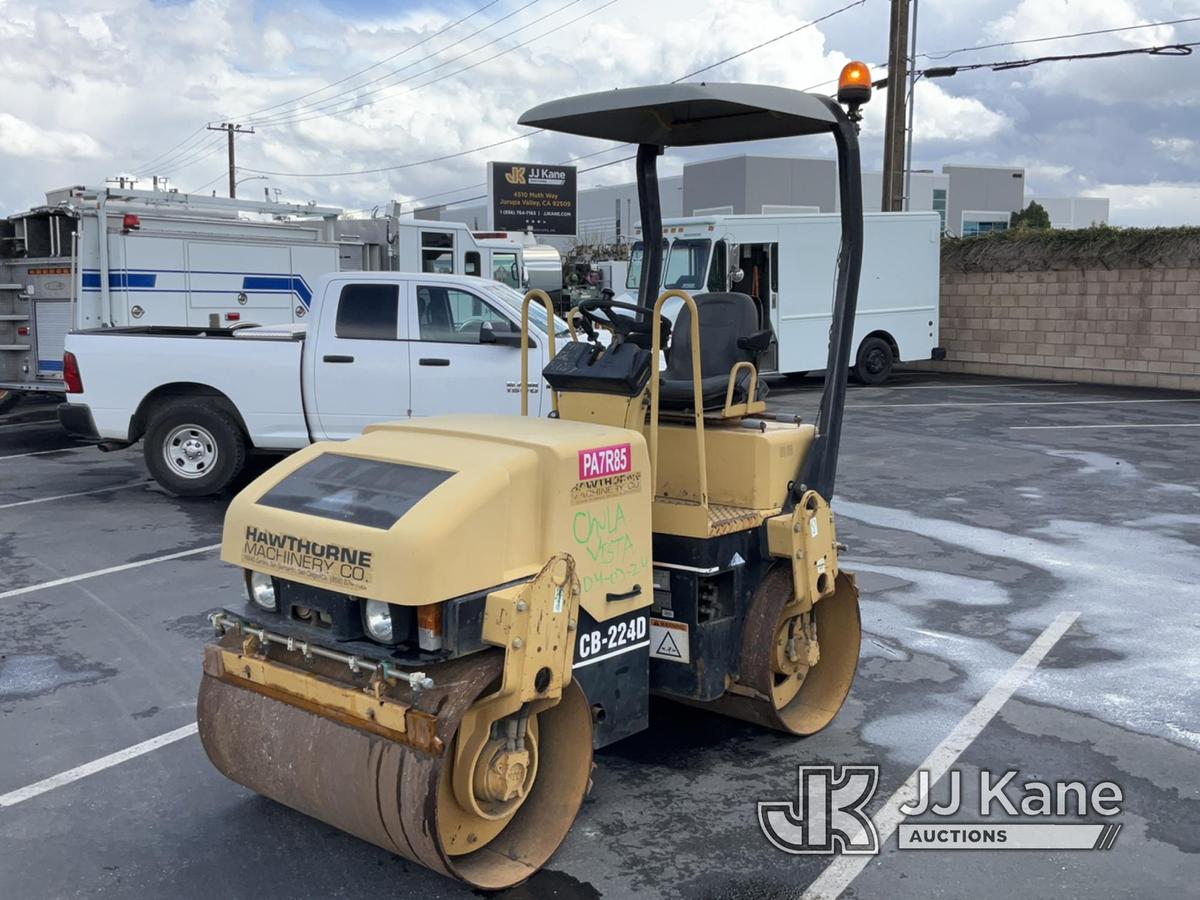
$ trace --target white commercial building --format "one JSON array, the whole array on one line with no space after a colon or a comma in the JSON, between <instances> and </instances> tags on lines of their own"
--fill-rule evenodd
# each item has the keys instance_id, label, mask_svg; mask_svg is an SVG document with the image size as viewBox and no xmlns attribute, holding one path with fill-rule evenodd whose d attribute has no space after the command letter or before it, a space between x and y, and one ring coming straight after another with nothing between
<instances>
[{"instance_id":1,"label":"white commercial building","mask_svg":"<svg viewBox=\"0 0 1200 900\"><path fill-rule=\"evenodd\" d=\"M659 180L663 218L698 215L836 212L838 208L836 166L834 159L741 154L729 157L699 161L685 165L681 175ZM961 237L1007 229L1011 215L1027 206L1024 168L945 164L940 173L913 170L908 177L908 210L939 212L945 234ZM581 188L578 195L578 235L545 239L562 250L581 243L610 243L630 240L640 220L635 183ZM1039 200L1049 211L1054 228L1075 228L1108 223L1107 198L1076 197ZM421 213L425 217L464 222L474 228L487 228L487 205L438 207ZM880 211L882 175L878 172L863 172L864 211Z\"/></svg>"}]
</instances>

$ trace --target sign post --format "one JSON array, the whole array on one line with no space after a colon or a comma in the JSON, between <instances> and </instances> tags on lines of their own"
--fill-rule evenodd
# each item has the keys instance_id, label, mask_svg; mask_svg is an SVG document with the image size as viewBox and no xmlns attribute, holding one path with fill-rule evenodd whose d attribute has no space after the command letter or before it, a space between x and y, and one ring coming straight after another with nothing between
<instances>
[{"instance_id":1,"label":"sign post","mask_svg":"<svg viewBox=\"0 0 1200 900\"><path fill-rule=\"evenodd\" d=\"M491 162L488 168L489 223L490 230L521 232L529 230L541 235L574 236L577 232L577 192L575 167L521 163Z\"/></svg>"}]
</instances>

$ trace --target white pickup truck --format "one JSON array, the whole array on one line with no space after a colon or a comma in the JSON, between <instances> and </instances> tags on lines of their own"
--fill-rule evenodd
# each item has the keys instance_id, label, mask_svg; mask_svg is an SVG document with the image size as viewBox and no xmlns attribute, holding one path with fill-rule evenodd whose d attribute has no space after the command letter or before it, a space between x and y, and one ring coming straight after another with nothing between
<instances>
[{"instance_id":1,"label":"white pickup truck","mask_svg":"<svg viewBox=\"0 0 1200 900\"><path fill-rule=\"evenodd\" d=\"M344 440L359 434L366 425L384 420L457 412L520 412L520 293L500 283L476 277L426 274L348 272L324 276L315 287L308 324L222 329L151 327L77 331L66 336L63 373L69 400L58 409L65 430L93 439L105 450L124 448L141 439L149 473L166 489L180 495L204 495L219 491L238 475L249 451L290 451L321 439ZM535 302L530 306L530 373L540 373L546 362L546 310ZM545 395L536 376L530 378L530 414L540 414ZM565 332L566 326L556 318L555 333Z\"/></svg>"}]
</instances>

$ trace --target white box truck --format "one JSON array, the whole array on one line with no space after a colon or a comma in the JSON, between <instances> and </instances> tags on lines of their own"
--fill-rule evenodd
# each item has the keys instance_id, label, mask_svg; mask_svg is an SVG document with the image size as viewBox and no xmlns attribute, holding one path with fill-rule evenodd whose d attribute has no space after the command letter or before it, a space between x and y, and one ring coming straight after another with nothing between
<instances>
[{"instance_id":1,"label":"white box truck","mask_svg":"<svg viewBox=\"0 0 1200 900\"><path fill-rule=\"evenodd\" d=\"M786 375L822 370L826 364L841 223L837 214L782 214L778 215L712 215L663 220L664 263L661 289L679 288L693 293L733 291L750 295L759 307L761 328L771 330L775 338L762 370ZM864 250L853 346L854 374L863 383L878 384L887 379L894 363L944 357L938 343L939 325L940 217L934 212L869 213L864 216ZM642 244L633 244L625 287L635 297L641 272ZM669 300L665 313L673 320L680 303Z\"/></svg>"}]
</instances>

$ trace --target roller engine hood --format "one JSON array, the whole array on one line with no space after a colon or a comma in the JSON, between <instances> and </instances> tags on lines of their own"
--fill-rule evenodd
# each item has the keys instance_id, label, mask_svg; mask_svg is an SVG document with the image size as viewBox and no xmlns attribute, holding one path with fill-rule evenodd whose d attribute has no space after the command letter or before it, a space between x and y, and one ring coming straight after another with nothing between
<instances>
[{"instance_id":1,"label":"roller engine hood","mask_svg":"<svg viewBox=\"0 0 1200 900\"><path fill-rule=\"evenodd\" d=\"M583 592L581 602L599 621L619 612L624 604L609 598L651 588L650 477L645 441L639 432L588 423L504 416L452 416L370 426L362 436L343 443L322 442L300 451L259 477L233 500L225 520L221 557L228 563L320 588L407 606L431 604L534 576L554 553L567 552L575 558Z\"/></svg>"}]
</instances>

